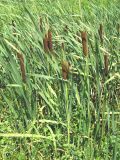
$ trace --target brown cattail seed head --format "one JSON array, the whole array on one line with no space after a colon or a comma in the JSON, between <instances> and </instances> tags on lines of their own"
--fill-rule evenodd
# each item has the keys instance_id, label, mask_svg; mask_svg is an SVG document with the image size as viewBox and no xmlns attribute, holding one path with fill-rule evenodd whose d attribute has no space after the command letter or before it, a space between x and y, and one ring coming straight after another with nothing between
<instances>
[{"instance_id":1,"label":"brown cattail seed head","mask_svg":"<svg viewBox=\"0 0 120 160\"><path fill-rule=\"evenodd\" d=\"M70 63L66 61L62 61L62 76L65 81L68 77L68 76L70 69Z\"/></svg>"},{"instance_id":2,"label":"brown cattail seed head","mask_svg":"<svg viewBox=\"0 0 120 160\"><path fill-rule=\"evenodd\" d=\"M99 29L98 31L101 42L102 45L103 43L103 37L104 33L103 30L103 26L104 25L100 24Z\"/></svg>"},{"instance_id":3,"label":"brown cattail seed head","mask_svg":"<svg viewBox=\"0 0 120 160\"><path fill-rule=\"evenodd\" d=\"M54 50L51 48L53 48L52 41L52 33L49 29L48 32L48 47L50 51Z\"/></svg>"},{"instance_id":4,"label":"brown cattail seed head","mask_svg":"<svg viewBox=\"0 0 120 160\"><path fill-rule=\"evenodd\" d=\"M106 53L104 56L104 71L106 76L108 73L108 62L109 64L108 55Z\"/></svg>"},{"instance_id":5,"label":"brown cattail seed head","mask_svg":"<svg viewBox=\"0 0 120 160\"><path fill-rule=\"evenodd\" d=\"M45 36L43 39L44 51L47 52L48 52L49 48L48 50L48 38L46 33Z\"/></svg>"},{"instance_id":6,"label":"brown cattail seed head","mask_svg":"<svg viewBox=\"0 0 120 160\"><path fill-rule=\"evenodd\" d=\"M88 54L88 50L87 37L87 33L85 32L81 32L82 44L84 57L85 55L87 58Z\"/></svg>"},{"instance_id":7,"label":"brown cattail seed head","mask_svg":"<svg viewBox=\"0 0 120 160\"><path fill-rule=\"evenodd\" d=\"M20 64L21 75L22 77L23 82L26 82L26 75L24 62L24 58L22 54L21 53L17 53L17 56L19 60Z\"/></svg>"}]
</instances>

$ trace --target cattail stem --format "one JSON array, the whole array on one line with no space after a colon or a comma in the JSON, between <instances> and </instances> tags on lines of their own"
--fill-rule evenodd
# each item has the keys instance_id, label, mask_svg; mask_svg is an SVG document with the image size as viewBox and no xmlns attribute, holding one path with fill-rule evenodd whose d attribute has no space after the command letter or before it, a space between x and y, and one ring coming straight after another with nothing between
<instances>
[{"instance_id":1,"label":"cattail stem","mask_svg":"<svg viewBox=\"0 0 120 160\"><path fill-rule=\"evenodd\" d=\"M26 81L26 75L24 62L24 58L22 54L21 53L17 53L17 57L18 57L20 63L20 67L22 79L25 84Z\"/></svg>"},{"instance_id":2,"label":"cattail stem","mask_svg":"<svg viewBox=\"0 0 120 160\"><path fill-rule=\"evenodd\" d=\"M103 43L103 34L104 36L103 30L103 26L104 25L100 24L99 29L98 31L101 43L102 45Z\"/></svg>"},{"instance_id":3,"label":"cattail stem","mask_svg":"<svg viewBox=\"0 0 120 160\"><path fill-rule=\"evenodd\" d=\"M87 37L87 33L85 32L81 32L82 44L84 57L85 55L87 58L88 54L88 50Z\"/></svg>"},{"instance_id":4,"label":"cattail stem","mask_svg":"<svg viewBox=\"0 0 120 160\"><path fill-rule=\"evenodd\" d=\"M104 56L104 71L106 76L108 73L108 62L109 64L108 59L108 55L106 53Z\"/></svg>"}]
</instances>

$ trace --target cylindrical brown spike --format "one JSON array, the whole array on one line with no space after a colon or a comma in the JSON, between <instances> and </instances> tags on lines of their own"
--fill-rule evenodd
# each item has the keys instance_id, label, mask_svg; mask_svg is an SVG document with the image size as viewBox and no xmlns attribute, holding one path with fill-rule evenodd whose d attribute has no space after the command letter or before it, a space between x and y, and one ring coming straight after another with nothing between
<instances>
[{"instance_id":1,"label":"cylindrical brown spike","mask_svg":"<svg viewBox=\"0 0 120 160\"><path fill-rule=\"evenodd\" d=\"M22 54L21 53L17 53L17 57L18 57L20 63L20 67L22 79L25 84L26 81L26 75L24 62L24 58Z\"/></svg>"},{"instance_id":2,"label":"cylindrical brown spike","mask_svg":"<svg viewBox=\"0 0 120 160\"><path fill-rule=\"evenodd\" d=\"M108 73L108 62L109 64L108 59L108 55L106 53L104 56L104 71L106 76Z\"/></svg>"},{"instance_id":3,"label":"cylindrical brown spike","mask_svg":"<svg viewBox=\"0 0 120 160\"><path fill-rule=\"evenodd\" d=\"M68 78L68 73L67 73L63 71L62 72L62 76L64 80L67 80Z\"/></svg>"},{"instance_id":4,"label":"cylindrical brown spike","mask_svg":"<svg viewBox=\"0 0 120 160\"><path fill-rule=\"evenodd\" d=\"M62 76L64 80L68 79L68 75L70 70L70 66L69 62L65 61L63 61L62 64Z\"/></svg>"},{"instance_id":5,"label":"cylindrical brown spike","mask_svg":"<svg viewBox=\"0 0 120 160\"><path fill-rule=\"evenodd\" d=\"M52 52L53 48L52 41L52 33L49 29L48 31L48 47L51 52Z\"/></svg>"},{"instance_id":6,"label":"cylindrical brown spike","mask_svg":"<svg viewBox=\"0 0 120 160\"><path fill-rule=\"evenodd\" d=\"M43 39L43 44L45 53L46 51L47 53L49 49L48 48L48 38L46 33L44 38Z\"/></svg>"},{"instance_id":7,"label":"cylindrical brown spike","mask_svg":"<svg viewBox=\"0 0 120 160\"><path fill-rule=\"evenodd\" d=\"M98 31L100 37L101 43L102 45L103 43L103 33L104 35L103 30L103 25L101 23Z\"/></svg>"},{"instance_id":8,"label":"cylindrical brown spike","mask_svg":"<svg viewBox=\"0 0 120 160\"><path fill-rule=\"evenodd\" d=\"M87 33L85 32L81 32L82 44L84 57L85 55L87 58L88 54L88 50L87 37Z\"/></svg>"}]
</instances>

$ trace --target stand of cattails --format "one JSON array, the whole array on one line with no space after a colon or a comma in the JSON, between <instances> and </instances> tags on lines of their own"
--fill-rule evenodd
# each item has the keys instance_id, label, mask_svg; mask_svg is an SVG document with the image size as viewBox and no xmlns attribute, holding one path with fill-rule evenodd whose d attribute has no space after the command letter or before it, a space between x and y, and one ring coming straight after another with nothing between
<instances>
[{"instance_id":1,"label":"stand of cattails","mask_svg":"<svg viewBox=\"0 0 120 160\"><path fill-rule=\"evenodd\" d=\"M62 76L64 80L68 79L68 75L70 70L70 66L69 62L65 61L62 61Z\"/></svg>"},{"instance_id":2,"label":"stand of cattails","mask_svg":"<svg viewBox=\"0 0 120 160\"><path fill-rule=\"evenodd\" d=\"M104 34L103 30L103 26L104 25L100 24L98 31L101 43L102 45L103 43L103 38Z\"/></svg>"},{"instance_id":3,"label":"stand of cattails","mask_svg":"<svg viewBox=\"0 0 120 160\"><path fill-rule=\"evenodd\" d=\"M17 53L17 57L19 61L20 65L21 74L22 78L22 80L25 84L26 80L26 75L24 62L24 58L22 54L21 53Z\"/></svg>"},{"instance_id":4,"label":"stand of cattails","mask_svg":"<svg viewBox=\"0 0 120 160\"><path fill-rule=\"evenodd\" d=\"M52 33L49 29L47 34L45 34L45 37L43 39L44 51L46 52L50 52L48 51L52 52L53 50L53 46L52 37Z\"/></svg>"},{"instance_id":5,"label":"stand of cattails","mask_svg":"<svg viewBox=\"0 0 120 160\"><path fill-rule=\"evenodd\" d=\"M82 43L83 53L86 58L88 55L88 49L87 36L87 32L81 32Z\"/></svg>"},{"instance_id":6,"label":"stand of cattails","mask_svg":"<svg viewBox=\"0 0 120 160\"><path fill-rule=\"evenodd\" d=\"M109 61L108 58L108 54L105 54L104 57L104 72L107 77L108 74L108 65Z\"/></svg>"}]
</instances>

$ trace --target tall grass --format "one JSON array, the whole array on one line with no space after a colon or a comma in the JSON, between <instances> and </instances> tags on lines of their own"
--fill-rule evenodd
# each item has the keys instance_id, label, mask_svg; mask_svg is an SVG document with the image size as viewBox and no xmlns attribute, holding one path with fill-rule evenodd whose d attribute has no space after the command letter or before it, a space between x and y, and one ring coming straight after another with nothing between
<instances>
[{"instance_id":1,"label":"tall grass","mask_svg":"<svg viewBox=\"0 0 120 160\"><path fill-rule=\"evenodd\" d=\"M30 3L24 2L0 2L0 15L1 19L0 24L0 107L1 111L0 122L0 155L1 159L63 159L79 159L90 160L96 159L103 160L112 159L116 160L120 159L120 108L120 72L120 40L118 27L120 14L120 2L116 0L111 3L108 1L66 1L60 1L45 0L41 1L30 1Z\"/></svg>"}]
</instances>

